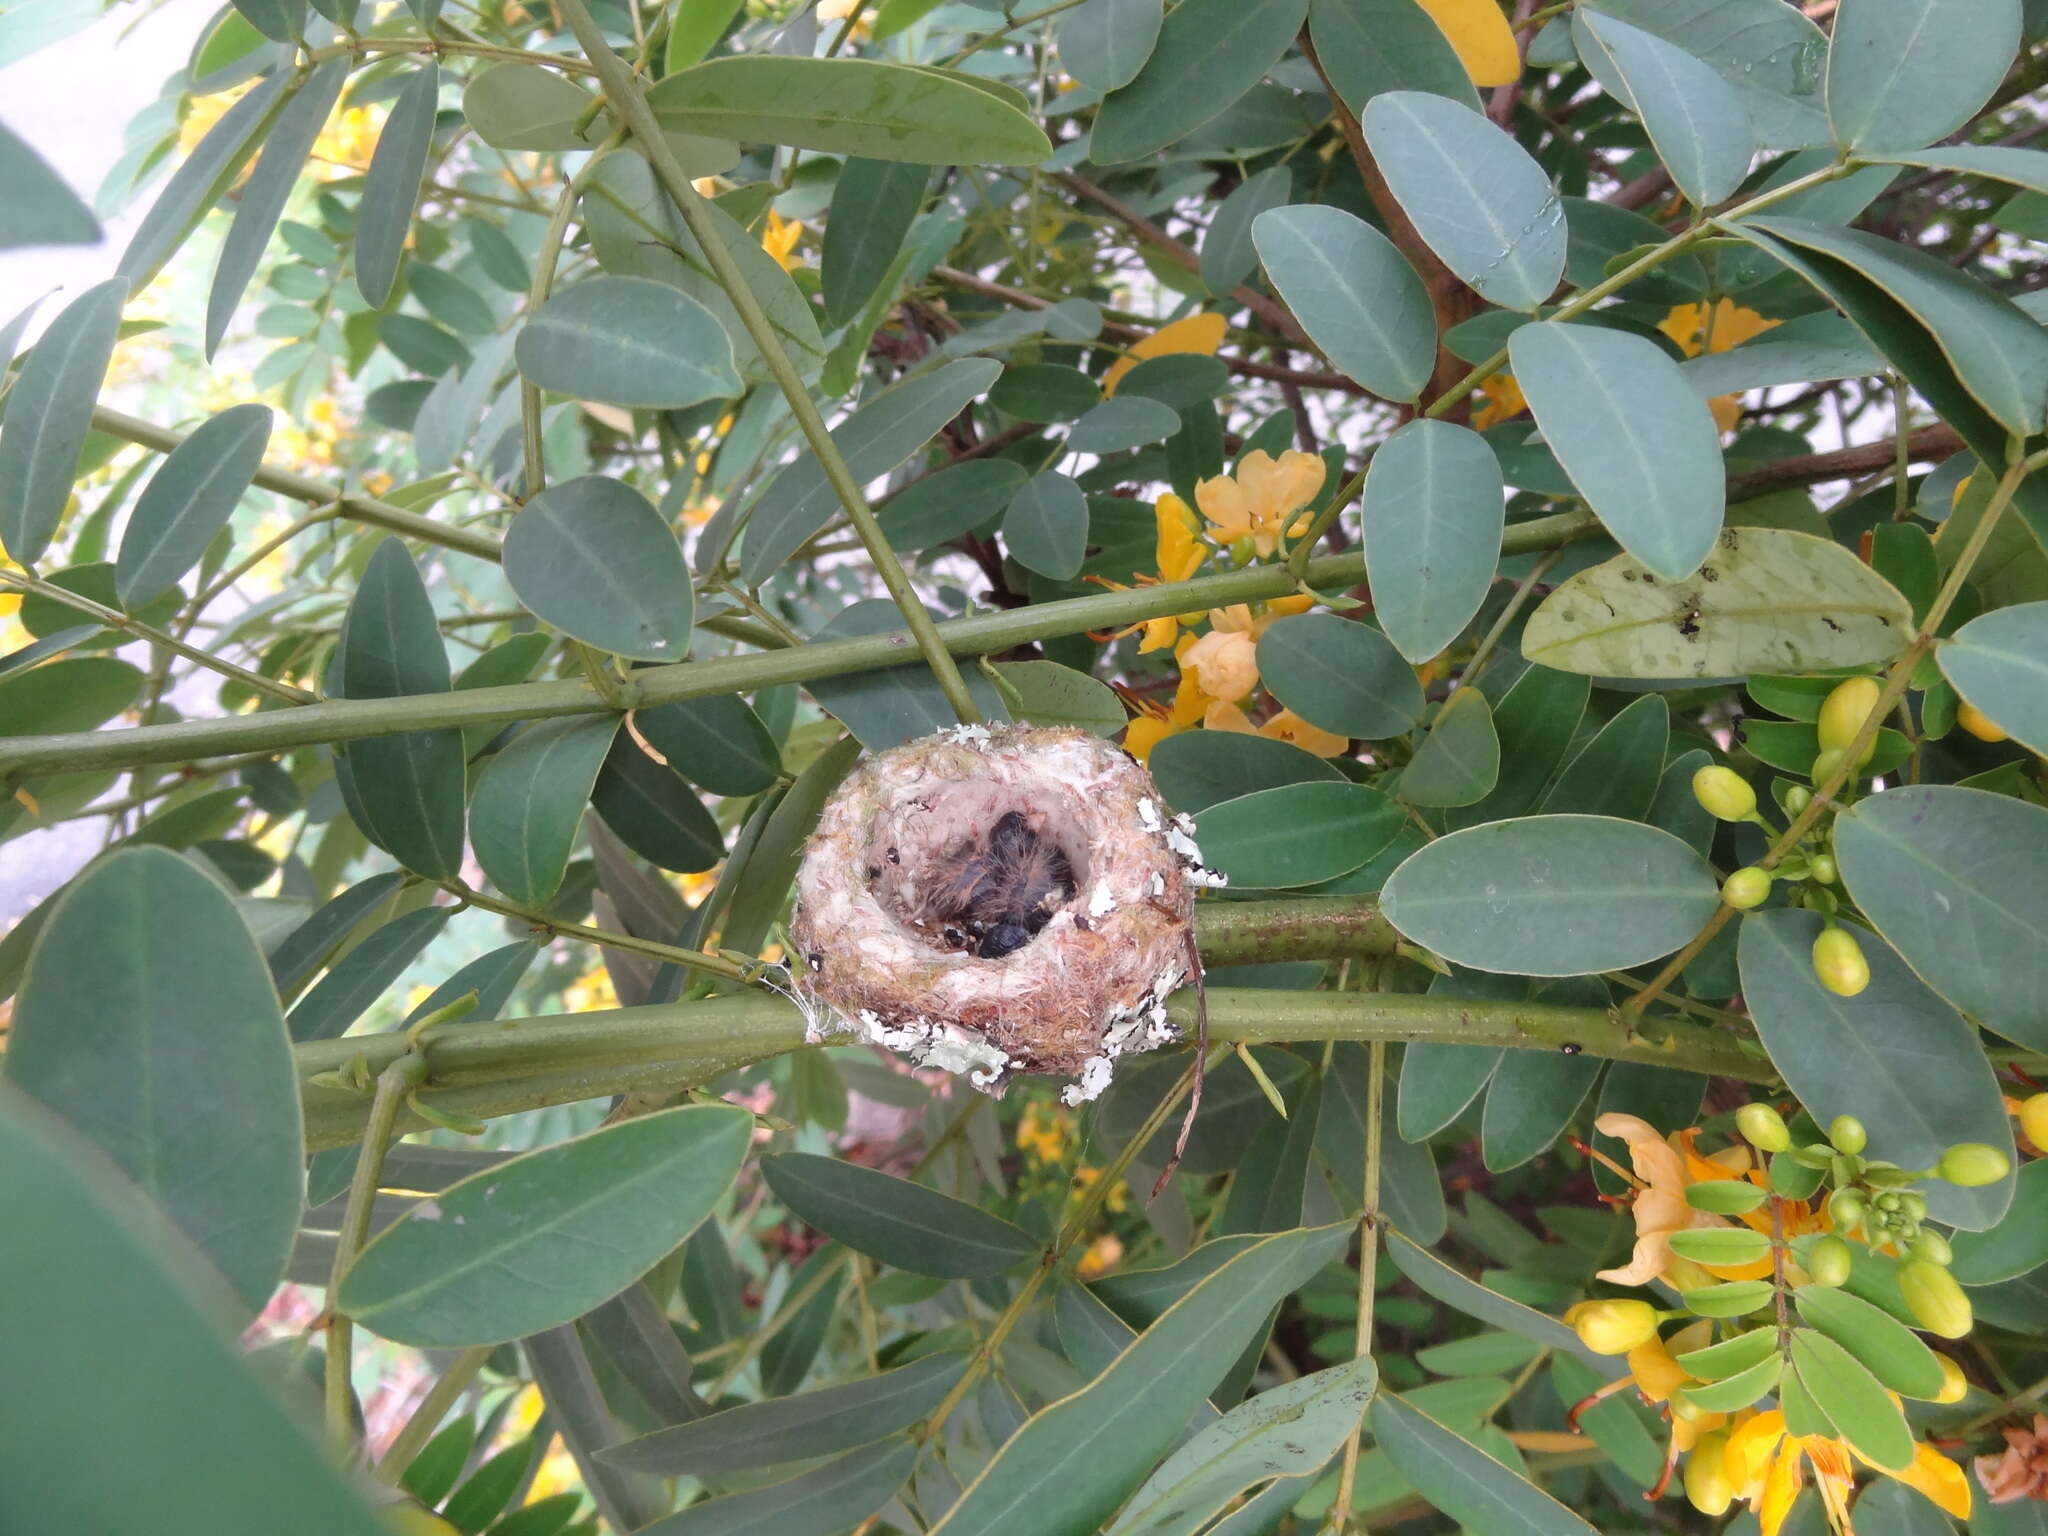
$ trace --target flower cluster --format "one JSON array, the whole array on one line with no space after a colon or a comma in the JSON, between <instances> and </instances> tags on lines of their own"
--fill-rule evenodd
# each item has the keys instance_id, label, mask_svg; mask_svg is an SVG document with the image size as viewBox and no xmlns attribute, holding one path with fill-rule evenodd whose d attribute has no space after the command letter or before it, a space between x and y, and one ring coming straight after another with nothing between
<instances>
[{"instance_id":1,"label":"flower cluster","mask_svg":"<svg viewBox=\"0 0 2048 1536\"><path fill-rule=\"evenodd\" d=\"M1598 1276L1620 1286L1662 1285L1677 1297L1676 1307L1625 1296L1582 1301L1565 1315L1587 1349L1627 1357L1629 1373L1575 1407L1572 1422L1595 1401L1630 1387L1670 1416L1673 1430L1658 1496L1684 1459L1683 1491L1701 1512L1719 1517L1740 1499L1752 1506L1764 1536L1776 1536L1810 1472L1832 1527L1844 1534L1858 1465L1903 1481L1960 1519L1972 1502L1964 1470L1933 1444L1916 1439L1903 1414L1902 1398L1952 1404L1968 1390L1959 1366L1927 1346L1904 1320L1942 1338L1960 1338L1972 1328L1970 1303L1947 1269L1947 1243L1922 1223L1926 1197L1909 1186L1932 1177L1965 1187L1995 1182L2010 1170L2005 1155L1981 1143L1951 1147L1932 1169L1908 1170L1864 1156L1868 1133L1850 1116L1838 1116L1821 1139L1801 1140L1770 1105L1750 1104L1736 1118L1746 1143L1702 1154L1697 1128L1666 1137L1635 1115L1601 1114L1595 1128L1627 1144L1630 1168L1608 1164L1630 1184L1637 1240L1629 1262Z\"/></svg>"}]
</instances>

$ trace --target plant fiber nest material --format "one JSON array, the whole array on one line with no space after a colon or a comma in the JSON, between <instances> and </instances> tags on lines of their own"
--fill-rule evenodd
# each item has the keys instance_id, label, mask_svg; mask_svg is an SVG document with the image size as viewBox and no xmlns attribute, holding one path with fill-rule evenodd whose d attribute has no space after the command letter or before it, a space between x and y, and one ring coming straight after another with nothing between
<instances>
[{"instance_id":1,"label":"plant fiber nest material","mask_svg":"<svg viewBox=\"0 0 2048 1536\"><path fill-rule=\"evenodd\" d=\"M1174 1040L1164 1001L1198 966L1190 929L1195 887L1221 881L1202 868L1188 819L1168 814L1148 772L1120 748L1076 729L965 726L951 729L868 758L827 803L798 873L791 967L816 1042L841 1031L823 1021L836 1013L846 1031L998 1093L1014 1073L1039 1073L1076 1078L1064 1093L1070 1104L1094 1098L1108 1085L1115 1057ZM1036 846L1061 879L1038 885L1031 921L1043 925L1019 947L990 959L933 911L1005 827Z\"/></svg>"}]
</instances>

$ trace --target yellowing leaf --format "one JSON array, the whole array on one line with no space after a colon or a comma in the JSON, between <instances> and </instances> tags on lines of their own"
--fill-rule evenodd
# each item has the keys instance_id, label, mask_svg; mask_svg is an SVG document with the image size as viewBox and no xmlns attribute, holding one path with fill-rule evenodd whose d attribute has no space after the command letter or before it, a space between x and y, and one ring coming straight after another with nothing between
<instances>
[{"instance_id":1,"label":"yellowing leaf","mask_svg":"<svg viewBox=\"0 0 2048 1536\"><path fill-rule=\"evenodd\" d=\"M1448 39L1475 86L1483 88L1509 84L1519 77L1521 61L1513 30L1494 0L1417 0L1419 4Z\"/></svg>"},{"instance_id":2,"label":"yellowing leaf","mask_svg":"<svg viewBox=\"0 0 2048 1536\"><path fill-rule=\"evenodd\" d=\"M1102 382L1104 396L1113 396L1122 377L1143 360L1169 354L1214 355L1219 349L1227 329L1226 317L1217 313L1198 313L1166 325L1152 335L1132 345L1127 355L1117 360L1106 373Z\"/></svg>"}]
</instances>

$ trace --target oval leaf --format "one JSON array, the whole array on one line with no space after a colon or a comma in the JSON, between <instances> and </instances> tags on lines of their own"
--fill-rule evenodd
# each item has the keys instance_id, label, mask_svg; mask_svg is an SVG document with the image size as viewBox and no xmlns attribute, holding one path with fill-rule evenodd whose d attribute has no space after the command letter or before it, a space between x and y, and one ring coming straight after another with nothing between
<instances>
[{"instance_id":1,"label":"oval leaf","mask_svg":"<svg viewBox=\"0 0 2048 1536\"><path fill-rule=\"evenodd\" d=\"M1942 1391L1945 1377L1938 1358L1917 1334L1882 1309L1841 1289L1809 1284L1794 1291L1794 1300L1803 1319L1855 1355L1885 1387L1909 1397L1932 1399Z\"/></svg>"},{"instance_id":2,"label":"oval leaf","mask_svg":"<svg viewBox=\"0 0 2048 1536\"><path fill-rule=\"evenodd\" d=\"M1392 400L1415 401L1429 381L1436 359L1435 316L1422 280L1385 235L1352 214L1330 206L1302 205L1263 212L1253 224L1253 240L1268 275L1307 333L1336 368L1371 391Z\"/></svg>"},{"instance_id":3,"label":"oval leaf","mask_svg":"<svg viewBox=\"0 0 2048 1536\"><path fill-rule=\"evenodd\" d=\"M1282 57L1305 21L1308 0L1182 0L1167 16L1145 64L1130 84L1106 97L1097 112L1087 155L1098 165L1109 165L1140 159L1198 129L1245 96Z\"/></svg>"},{"instance_id":4,"label":"oval leaf","mask_svg":"<svg viewBox=\"0 0 2048 1536\"><path fill-rule=\"evenodd\" d=\"M1397 804L1377 789L1348 781L1289 784L1211 805L1196 813L1197 837L1205 863L1226 875L1234 885L1256 888L1287 888L1316 884L1358 868L1392 840L1403 820Z\"/></svg>"},{"instance_id":5,"label":"oval leaf","mask_svg":"<svg viewBox=\"0 0 2048 1536\"><path fill-rule=\"evenodd\" d=\"M773 737L748 702L734 693L675 702L635 712L633 723L646 743L667 760L669 768L711 793L723 796L750 795L769 788L782 775L782 760Z\"/></svg>"},{"instance_id":6,"label":"oval leaf","mask_svg":"<svg viewBox=\"0 0 2048 1536\"><path fill-rule=\"evenodd\" d=\"M1384 1393L1376 1397L1368 1413L1372 1434L1395 1467L1430 1503L1469 1528L1515 1536L1588 1536L1594 1528L1513 1470L1397 1396Z\"/></svg>"},{"instance_id":7,"label":"oval leaf","mask_svg":"<svg viewBox=\"0 0 2048 1536\"><path fill-rule=\"evenodd\" d=\"M1652 34L1595 11L1581 10L1573 12L1574 37L1586 40L1579 50L1597 70L1602 56L1625 89L1622 93L1640 116L1674 182L1694 204L1704 209L1721 203L1733 194L1748 172L1754 149L1746 106L1738 90L1705 62Z\"/></svg>"},{"instance_id":8,"label":"oval leaf","mask_svg":"<svg viewBox=\"0 0 2048 1536\"><path fill-rule=\"evenodd\" d=\"M1074 79L1091 90L1105 93L1120 88L1135 78L1151 55L1161 30L1164 10L1158 0L1086 0L1061 18L1057 31L1060 60Z\"/></svg>"},{"instance_id":9,"label":"oval leaf","mask_svg":"<svg viewBox=\"0 0 2048 1536\"><path fill-rule=\"evenodd\" d=\"M1012 558L1029 570L1056 581L1070 580L1079 573L1085 558L1089 523L1086 497L1080 486L1068 476L1046 470L1017 489L1004 515L1002 529L1005 545ZM1155 405L1149 401L1120 399L1104 402L1096 411ZM1177 424L1178 418L1166 406L1157 408Z\"/></svg>"},{"instance_id":10,"label":"oval leaf","mask_svg":"<svg viewBox=\"0 0 2048 1536\"><path fill-rule=\"evenodd\" d=\"M710 1499L638 1529L639 1536L835 1536L875 1514L903 1486L917 1460L917 1446L908 1439L896 1439L860 1449L780 1483Z\"/></svg>"},{"instance_id":11,"label":"oval leaf","mask_svg":"<svg viewBox=\"0 0 2048 1536\"><path fill-rule=\"evenodd\" d=\"M385 1230L359 1254L341 1281L336 1304L379 1336L423 1348L466 1348L504 1342L568 1322L614 1296L682 1242L713 1209L735 1179L750 1144L753 1116L738 1108L700 1104L627 1120L506 1162L448 1187Z\"/></svg>"},{"instance_id":12,"label":"oval leaf","mask_svg":"<svg viewBox=\"0 0 2048 1536\"><path fill-rule=\"evenodd\" d=\"M1791 1336L1791 1362L1815 1406L1831 1421L1840 1435L1865 1459L1881 1469L1903 1470L1913 1462L1915 1440L1900 1409L1868 1369L1831 1337L1811 1329L1793 1329Z\"/></svg>"},{"instance_id":13,"label":"oval leaf","mask_svg":"<svg viewBox=\"0 0 2048 1536\"><path fill-rule=\"evenodd\" d=\"M0 420L0 543L15 562L28 563L42 558L70 496L96 397L110 360L129 287L125 278L113 278L89 288L57 314L29 354L7 396L4 420Z\"/></svg>"},{"instance_id":14,"label":"oval leaf","mask_svg":"<svg viewBox=\"0 0 2048 1536\"><path fill-rule=\"evenodd\" d=\"M1523 655L1550 668L1596 676L1660 679L1733 677L1761 673L1831 670L1887 661L1902 651L1912 636L1909 601L1852 553L1830 539L1776 528L1726 528L1697 572L1681 582L1665 583L1633 556L1621 555L1570 577L1540 604L1523 629Z\"/></svg>"},{"instance_id":15,"label":"oval leaf","mask_svg":"<svg viewBox=\"0 0 2048 1536\"><path fill-rule=\"evenodd\" d=\"M6 1078L60 1116L113 1160L208 1257L251 1312L261 1308L285 1271L300 1206L302 1139L297 1079L279 1006L263 956L229 897L193 864L163 848L122 848L92 865L58 899L31 953L8 1040Z\"/></svg>"},{"instance_id":16,"label":"oval leaf","mask_svg":"<svg viewBox=\"0 0 2048 1536\"><path fill-rule=\"evenodd\" d=\"M1996 90L2019 48L2022 23L2022 0L1846 0L1836 18L1828 52L1824 99L1836 140L1847 150L1870 154L1919 149L1945 138L1969 121Z\"/></svg>"},{"instance_id":17,"label":"oval leaf","mask_svg":"<svg viewBox=\"0 0 2048 1536\"><path fill-rule=\"evenodd\" d=\"M621 481L593 474L552 486L522 507L504 541L505 576L522 602L544 621L599 650L637 659L678 662L688 651L693 618L692 584L674 533L646 497Z\"/></svg>"},{"instance_id":18,"label":"oval leaf","mask_svg":"<svg viewBox=\"0 0 2048 1536\"><path fill-rule=\"evenodd\" d=\"M1966 700L2021 743L2038 752L2048 751L2048 601L2016 605L1983 615L1962 626L1937 652L1943 673Z\"/></svg>"},{"instance_id":19,"label":"oval leaf","mask_svg":"<svg viewBox=\"0 0 2048 1536\"><path fill-rule=\"evenodd\" d=\"M630 850L662 868L686 874L714 868L725 855L723 834L717 822L681 776L640 749L628 732L617 733L591 792L590 804L605 824Z\"/></svg>"},{"instance_id":20,"label":"oval leaf","mask_svg":"<svg viewBox=\"0 0 2048 1536\"><path fill-rule=\"evenodd\" d=\"M630 407L676 408L741 394L742 385L726 331L709 309L672 286L641 277L599 276L565 288L550 298L519 331L514 354L521 375L537 387L570 396Z\"/></svg>"},{"instance_id":21,"label":"oval leaf","mask_svg":"<svg viewBox=\"0 0 2048 1536\"><path fill-rule=\"evenodd\" d=\"M1365 551L1377 618L1400 653L1417 666L1430 660L1456 639L1477 613L1498 566L1505 514L1501 468L1490 446L1476 432L1453 424L1418 419L1395 432L1372 456L1362 499Z\"/></svg>"},{"instance_id":22,"label":"oval leaf","mask_svg":"<svg viewBox=\"0 0 2048 1536\"><path fill-rule=\"evenodd\" d=\"M391 293L419 197L431 145L439 91L439 70L431 58L406 80L381 131L365 181L357 215L355 261L358 290L372 308L382 308Z\"/></svg>"},{"instance_id":23,"label":"oval leaf","mask_svg":"<svg viewBox=\"0 0 2048 1536\"><path fill-rule=\"evenodd\" d=\"M1656 828L1605 817L1562 814L1483 824L1442 837L1411 856L1388 882L1382 895L1384 913L1405 936L1455 963L1484 971L1517 975L1564 976L1623 969L1657 959L1687 943L1719 905L1718 884L1705 862L1686 843Z\"/></svg>"},{"instance_id":24,"label":"oval leaf","mask_svg":"<svg viewBox=\"0 0 2048 1536\"><path fill-rule=\"evenodd\" d=\"M490 760L477 782L470 810L470 834L477 857L488 877L511 899L532 906L544 906L559 888L594 784L619 723L615 716L596 716L543 721L523 732Z\"/></svg>"},{"instance_id":25,"label":"oval leaf","mask_svg":"<svg viewBox=\"0 0 2048 1536\"><path fill-rule=\"evenodd\" d=\"M262 462L272 424L272 411L260 404L245 404L225 410L197 428L172 451L144 488L124 530L116 563L116 590L122 607L132 612L168 592L201 558L229 519Z\"/></svg>"},{"instance_id":26,"label":"oval leaf","mask_svg":"<svg viewBox=\"0 0 2048 1536\"><path fill-rule=\"evenodd\" d=\"M814 1154L791 1153L762 1158L761 1169L776 1197L803 1221L861 1253L898 1268L948 1279L971 1279L996 1274L1038 1256L1040 1243L1022 1230L963 1201L875 1170Z\"/></svg>"},{"instance_id":27,"label":"oval leaf","mask_svg":"<svg viewBox=\"0 0 2048 1536\"><path fill-rule=\"evenodd\" d=\"M1547 443L1579 492L1622 546L1658 577L1675 582L1691 576L1712 551L1726 505L1718 429L1706 403L1662 349L1642 337L1600 326L1547 323L1523 326L1509 339L1510 364Z\"/></svg>"},{"instance_id":28,"label":"oval leaf","mask_svg":"<svg viewBox=\"0 0 2048 1536\"><path fill-rule=\"evenodd\" d=\"M1447 702L1398 781L1398 796L1414 805L1455 807L1476 803L1494 788L1500 772L1500 744L1489 703L1476 688L1460 688Z\"/></svg>"},{"instance_id":29,"label":"oval leaf","mask_svg":"<svg viewBox=\"0 0 2048 1536\"><path fill-rule=\"evenodd\" d=\"M1257 660L1262 680L1276 699L1315 726L1350 737L1379 741L1405 733L1419 721L1424 706L1420 683L1388 639L1370 626L1324 611L1284 618L1268 628L1257 644Z\"/></svg>"}]
</instances>

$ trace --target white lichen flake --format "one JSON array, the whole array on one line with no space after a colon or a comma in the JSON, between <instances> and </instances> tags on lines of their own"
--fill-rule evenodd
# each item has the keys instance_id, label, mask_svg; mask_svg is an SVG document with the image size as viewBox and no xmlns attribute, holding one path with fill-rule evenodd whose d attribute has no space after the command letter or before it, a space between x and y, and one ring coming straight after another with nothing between
<instances>
[{"instance_id":1,"label":"white lichen flake","mask_svg":"<svg viewBox=\"0 0 2048 1536\"><path fill-rule=\"evenodd\" d=\"M1195 888L1217 880L1202 868L1186 817L1168 817L1144 768L1119 748L1073 728L959 726L867 759L828 801L797 878L792 991L807 1014L809 1040L852 1034L996 1094L1018 1072L1069 1076L1068 1103L1092 1101L1110 1084L1117 1056L1170 1043L1175 1037L1163 1000L1186 976Z\"/></svg>"}]
</instances>

